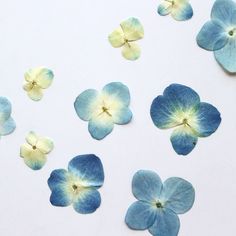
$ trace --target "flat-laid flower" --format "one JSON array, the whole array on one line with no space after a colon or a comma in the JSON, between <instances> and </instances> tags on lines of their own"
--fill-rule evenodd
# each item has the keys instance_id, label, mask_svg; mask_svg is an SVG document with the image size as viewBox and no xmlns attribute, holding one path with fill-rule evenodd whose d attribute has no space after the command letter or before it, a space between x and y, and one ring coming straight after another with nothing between
<instances>
[{"instance_id":1,"label":"flat-laid flower","mask_svg":"<svg viewBox=\"0 0 236 236\"><path fill-rule=\"evenodd\" d=\"M220 112L213 106L205 102L201 102L198 94L192 89L186 86L178 84L172 84L164 90L163 95L159 96L153 100L150 112L153 122L158 128L163 129L175 128L171 136L171 142L173 147L177 154L182 155L187 155L193 150L197 143L199 137L207 137L216 131L221 122Z\"/></svg>"},{"instance_id":2,"label":"flat-laid flower","mask_svg":"<svg viewBox=\"0 0 236 236\"><path fill-rule=\"evenodd\" d=\"M109 35L108 39L112 46L116 48L122 47L122 53L123 57L129 60L135 60L139 58L141 53L141 51L139 46L135 41L142 39L144 36L144 31L143 27L140 22L137 18L132 17L120 23L120 26Z\"/></svg>"},{"instance_id":3,"label":"flat-laid flower","mask_svg":"<svg viewBox=\"0 0 236 236\"><path fill-rule=\"evenodd\" d=\"M50 138L44 137L38 135L32 131L27 135L26 140L28 142L20 146L20 155L24 160L25 164L29 167L34 170L38 170L42 168L45 164L47 159L46 158L47 154L48 154L52 151L54 146L53 142Z\"/></svg>"},{"instance_id":4,"label":"flat-laid flower","mask_svg":"<svg viewBox=\"0 0 236 236\"><path fill-rule=\"evenodd\" d=\"M0 97L0 137L3 136L7 135L11 133L15 130L16 126L15 121L12 119L11 114L12 109L10 101L6 98L4 97Z\"/></svg>"},{"instance_id":5,"label":"flat-laid flower","mask_svg":"<svg viewBox=\"0 0 236 236\"><path fill-rule=\"evenodd\" d=\"M178 214L184 214L192 208L195 198L195 191L191 183L183 179L176 177L168 178L163 184L160 178L155 172L146 170L139 170L134 176L132 182L132 190L133 194L138 201L134 202L129 208L125 217L125 221L129 228L136 230L149 230L150 233L155 236L177 236L180 228L180 222Z\"/></svg>"},{"instance_id":6,"label":"flat-laid flower","mask_svg":"<svg viewBox=\"0 0 236 236\"><path fill-rule=\"evenodd\" d=\"M189 19L192 18L193 14L193 10L191 4L190 6L189 0L165 0L159 5L158 10L159 15L163 16L171 14L171 15L175 20L180 21L184 21Z\"/></svg>"},{"instance_id":7,"label":"flat-laid flower","mask_svg":"<svg viewBox=\"0 0 236 236\"><path fill-rule=\"evenodd\" d=\"M35 101L40 101L43 96L43 89L45 89L49 87L53 81L54 75L52 71L46 68L42 67L36 67L38 68L31 69L26 72L24 77L26 82L23 87L24 89L27 93L30 98Z\"/></svg>"},{"instance_id":8,"label":"flat-laid flower","mask_svg":"<svg viewBox=\"0 0 236 236\"><path fill-rule=\"evenodd\" d=\"M79 95L76 99L74 103L74 107L78 116L85 121L89 121L88 129L92 137L98 140L102 139L109 134L113 130L114 124L122 125L129 123L132 118L132 113L129 108L130 100L130 95L128 87L123 84L119 82L112 82L103 87L102 91L99 93L97 90L91 89L86 90Z\"/></svg>"},{"instance_id":9,"label":"flat-laid flower","mask_svg":"<svg viewBox=\"0 0 236 236\"><path fill-rule=\"evenodd\" d=\"M68 167L68 171L64 169L57 169L52 172L48 181L48 185L52 192L50 197L50 201L52 205L62 207L68 206L72 204L74 209L79 213L83 214L87 214L92 213L100 206L101 202L101 197L98 189L103 185L104 181L104 175L103 166L100 159L96 156L92 154L82 155L77 156L70 161Z\"/></svg>"},{"instance_id":10,"label":"flat-laid flower","mask_svg":"<svg viewBox=\"0 0 236 236\"><path fill-rule=\"evenodd\" d=\"M214 51L214 56L217 61L224 69L230 73L236 73L236 16L236 3L231 0L216 0L213 6L211 14L211 20L205 23L201 30L197 36L197 41L198 45L204 49L211 51Z\"/></svg>"}]
</instances>

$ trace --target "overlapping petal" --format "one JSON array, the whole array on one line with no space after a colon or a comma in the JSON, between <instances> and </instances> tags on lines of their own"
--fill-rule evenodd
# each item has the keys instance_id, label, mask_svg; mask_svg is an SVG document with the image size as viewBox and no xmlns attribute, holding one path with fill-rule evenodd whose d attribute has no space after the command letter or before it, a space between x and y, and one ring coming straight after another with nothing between
<instances>
[{"instance_id":1,"label":"overlapping petal","mask_svg":"<svg viewBox=\"0 0 236 236\"><path fill-rule=\"evenodd\" d=\"M5 123L0 124L0 135L7 135L11 133L15 130L16 126L15 121L10 117L11 118L7 118L9 119L4 122Z\"/></svg>"},{"instance_id":2,"label":"overlapping petal","mask_svg":"<svg viewBox=\"0 0 236 236\"><path fill-rule=\"evenodd\" d=\"M2 123L7 120L8 120L11 114L11 104L8 99L4 97L0 97L0 123Z\"/></svg>"},{"instance_id":3,"label":"overlapping petal","mask_svg":"<svg viewBox=\"0 0 236 236\"><path fill-rule=\"evenodd\" d=\"M121 27L118 28L111 33L108 37L109 41L113 47L117 48L123 46L125 42L124 32L123 31Z\"/></svg>"},{"instance_id":4,"label":"overlapping petal","mask_svg":"<svg viewBox=\"0 0 236 236\"><path fill-rule=\"evenodd\" d=\"M27 93L30 98L35 101L38 101L42 99L43 95L43 93L41 87L37 86L39 85L34 85Z\"/></svg>"},{"instance_id":5,"label":"overlapping petal","mask_svg":"<svg viewBox=\"0 0 236 236\"><path fill-rule=\"evenodd\" d=\"M66 189L66 186L62 185L61 185L54 189L53 189L50 197L50 201L52 205L57 206L63 207L68 206L72 203L73 199L73 195L69 193Z\"/></svg>"},{"instance_id":6,"label":"overlapping petal","mask_svg":"<svg viewBox=\"0 0 236 236\"><path fill-rule=\"evenodd\" d=\"M49 87L52 83L54 76L53 72L50 70L46 68L37 68L35 74L35 82L43 89L45 89Z\"/></svg>"},{"instance_id":7,"label":"overlapping petal","mask_svg":"<svg viewBox=\"0 0 236 236\"><path fill-rule=\"evenodd\" d=\"M141 53L141 50L138 44L134 42L128 42L126 43L125 43L122 49L122 53L123 57L127 59L127 60L131 60L132 61L136 60L140 57Z\"/></svg>"},{"instance_id":8,"label":"overlapping petal","mask_svg":"<svg viewBox=\"0 0 236 236\"><path fill-rule=\"evenodd\" d=\"M192 7L188 1L184 0L175 0L174 3L174 5L172 9L171 14L174 19L178 21L184 21L189 19L192 18L193 14L193 10Z\"/></svg>"},{"instance_id":9,"label":"overlapping petal","mask_svg":"<svg viewBox=\"0 0 236 236\"><path fill-rule=\"evenodd\" d=\"M43 153L46 154L50 153L53 149L54 148L54 144L52 140L50 138L40 137L39 137L36 145L39 150Z\"/></svg>"},{"instance_id":10,"label":"overlapping petal","mask_svg":"<svg viewBox=\"0 0 236 236\"><path fill-rule=\"evenodd\" d=\"M67 170L61 169L57 169L53 171L52 172L48 180L48 184L50 189L53 190L63 185L64 186L66 185L70 177L70 175Z\"/></svg>"},{"instance_id":11,"label":"overlapping petal","mask_svg":"<svg viewBox=\"0 0 236 236\"><path fill-rule=\"evenodd\" d=\"M132 118L132 114L131 110L128 107L124 107L118 110L115 110L112 114L112 118L114 123L117 124L121 125L126 124L128 124Z\"/></svg>"},{"instance_id":12,"label":"overlapping petal","mask_svg":"<svg viewBox=\"0 0 236 236\"><path fill-rule=\"evenodd\" d=\"M168 1L163 1L158 7L158 13L162 16L164 16L170 14L172 10L172 3Z\"/></svg>"}]
</instances>

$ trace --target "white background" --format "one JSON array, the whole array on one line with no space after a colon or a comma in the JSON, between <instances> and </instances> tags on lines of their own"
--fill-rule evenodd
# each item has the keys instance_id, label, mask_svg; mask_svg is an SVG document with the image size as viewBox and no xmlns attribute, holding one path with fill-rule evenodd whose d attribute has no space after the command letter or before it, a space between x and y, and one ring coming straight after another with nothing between
<instances>
[{"instance_id":1,"label":"white background","mask_svg":"<svg viewBox=\"0 0 236 236\"><path fill-rule=\"evenodd\" d=\"M96 236L141 236L150 235L147 231L132 231L123 223L127 208L135 200L131 192L131 182L133 174L140 169L154 170L164 179L174 176L185 178L193 184L196 190L196 201L191 211L180 216L181 222L180 236L234 236L236 229L235 221L236 203L236 159L235 155L236 143L236 77L227 75L216 62L212 53L201 49L196 45L195 37L202 26L209 18L213 1L191 0L195 16L188 22L177 22L170 17L161 17L155 12L160 1L130 0L63 0L42 0L38 1L26 0L1 0L0 13L0 95L8 98L13 106L13 116L18 126L13 134L3 137L0 142L0 236L66 236L71 235ZM149 113L151 102L158 95L171 83L180 83L190 86L198 92L202 100L216 106L222 114L222 122L217 132L208 138L200 139L194 151L186 157L178 156L172 148L169 139L172 130L164 131L153 126ZM49 201L50 191L47 185L47 179L53 169L66 168L69 160L79 154L93 153L99 156L103 163L106 177L104 185L101 189L102 205L93 215L79 215L71 207L61 208L53 207ZM100 142L91 138L87 130L87 123L78 118L72 105L77 95L86 89L93 88L100 90L104 85L113 81L121 81L131 89L131 107L134 117L131 123L125 126L116 126L112 133ZM107 40L108 34L119 25L120 21L133 16L139 18L145 29L145 38L139 42L142 49L142 57L133 63L121 57L120 49L113 49ZM52 138L56 147L48 157L48 162L41 171L33 171L27 167L19 156L19 149L26 135L31 130ZM56 75L52 85L44 94L42 101L36 102L30 100L22 88L24 72L29 68L42 65L51 68Z\"/></svg>"}]
</instances>

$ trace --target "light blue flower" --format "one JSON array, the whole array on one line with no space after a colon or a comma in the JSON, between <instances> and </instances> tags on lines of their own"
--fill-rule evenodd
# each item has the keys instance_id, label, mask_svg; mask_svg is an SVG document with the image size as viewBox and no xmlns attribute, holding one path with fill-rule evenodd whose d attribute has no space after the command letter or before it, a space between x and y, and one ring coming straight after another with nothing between
<instances>
[{"instance_id":1,"label":"light blue flower","mask_svg":"<svg viewBox=\"0 0 236 236\"><path fill-rule=\"evenodd\" d=\"M15 130L16 126L15 121L12 119L11 114L12 109L11 104L8 99L4 97L0 97L0 137L3 136L7 135L11 133Z\"/></svg>"},{"instance_id":2,"label":"light blue flower","mask_svg":"<svg viewBox=\"0 0 236 236\"><path fill-rule=\"evenodd\" d=\"M187 155L193 150L197 143L199 137L207 137L216 131L221 122L220 112L213 106L205 102L201 102L198 94L192 89L186 86L178 84L172 84L166 88L163 95L159 96L153 100L150 111L151 117L154 123L158 128L163 129L175 128L171 136L171 142L173 147L177 154L182 155Z\"/></svg>"},{"instance_id":3,"label":"light blue flower","mask_svg":"<svg viewBox=\"0 0 236 236\"><path fill-rule=\"evenodd\" d=\"M138 201L134 202L129 208L126 214L125 221L129 228L136 230L149 230L150 233L155 236L177 236L179 231L180 225L178 214L184 214L192 208L195 198L195 191L192 185L184 179L173 177L166 180L163 184L159 176L155 172L146 170L139 170L134 176L132 182L132 190L133 194Z\"/></svg>"},{"instance_id":4,"label":"light blue flower","mask_svg":"<svg viewBox=\"0 0 236 236\"><path fill-rule=\"evenodd\" d=\"M50 201L52 205L62 207L68 206L72 204L74 209L79 213L83 214L87 214L92 213L99 207L101 203L101 199L100 194L97 190L103 185L104 179L104 173L102 164L100 159L96 156L92 154L87 155L83 155L77 156L70 161L68 167L68 171L63 169L58 169L53 171L50 176L48 180L48 185L52 192L51 194Z\"/></svg>"},{"instance_id":5,"label":"light blue flower","mask_svg":"<svg viewBox=\"0 0 236 236\"><path fill-rule=\"evenodd\" d=\"M206 23L205 24L197 36L197 41L198 45L204 49L211 51L214 51L214 54L217 61L224 69L230 73L236 73L236 2L229 0L216 0L213 6L211 14L211 20Z\"/></svg>"},{"instance_id":6,"label":"light blue flower","mask_svg":"<svg viewBox=\"0 0 236 236\"><path fill-rule=\"evenodd\" d=\"M184 21L189 19L192 18L193 14L193 10L191 4L190 6L189 0L163 0L163 2L159 5L158 10L159 15L163 16L171 14L171 15L175 20L180 21Z\"/></svg>"},{"instance_id":7,"label":"light blue flower","mask_svg":"<svg viewBox=\"0 0 236 236\"><path fill-rule=\"evenodd\" d=\"M74 107L78 116L85 121L89 121L88 129L92 137L98 140L102 139L110 133L111 133L115 124L123 125L129 123L132 118L132 113L129 108L130 100L130 95L128 87L123 84L119 82L113 82L108 84L102 89L101 93L93 89L86 90L79 95L76 99L74 103Z\"/></svg>"}]
</instances>

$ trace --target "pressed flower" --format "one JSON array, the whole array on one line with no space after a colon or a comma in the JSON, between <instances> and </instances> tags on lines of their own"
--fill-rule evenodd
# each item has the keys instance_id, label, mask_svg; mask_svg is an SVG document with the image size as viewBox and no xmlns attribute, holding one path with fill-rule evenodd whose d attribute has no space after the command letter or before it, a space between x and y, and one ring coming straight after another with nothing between
<instances>
[{"instance_id":1,"label":"pressed flower","mask_svg":"<svg viewBox=\"0 0 236 236\"><path fill-rule=\"evenodd\" d=\"M236 73L236 19L235 15L236 9L236 3L231 0L216 0L213 6L211 14L211 20L204 24L201 30L197 36L197 41L198 45L204 49L211 51L214 51L214 56L217 61L224 69L230 73Z\"/></svg>"},{"instance_id":2,"label":"pressed flower","mask_svg":"<svg viewBox=\"0 0 236 236\"><path fill-rule=\"evenodd\" d=\"M144 36L144 31L143 27L140 22L137 18L132 17L120 23L120 27L118 28L109 35L108 39L112 46L116 48L122 47L122 53L123 57L129 60L135 60L139 58L141 53L141 51L139 45L135 42L138 40L142 39Z\"/></svg>"},{"instance_id":3,"label":"pressed flower","mask_svg":"<svg viewBox=\"0 0 236 236\"><path fill-rule=\"evenodd\" d=\"M132 182L132 190L133 194L138 201L134 202L129 208L125 217L125 221L129 228L136 230L149 230L150 233L155 236L177 236L180 228L180 222L178 214L184 214L192 208L195 198L195 191L191 183L183 179L176 177L168 178L163 184L160 178L155 172L146 170L139 170L134 176Z\"/></svg>"},{"instance_id":4,"label":"pressed flower","mask_svg":"<svg viewBox=\"0 0 236 236\"><path fill-rule=\"evenodd\" d=\"M100 93L94 89L90 89L86 90L79 95L76 99L74 103L74 107L78 116L85 121L89 121L88 129L92 137L98 140L102 139L110 133L111 133L115 124L123 125L129 123L132 118L132 113L129 108L130 100L130 95L128 87L123 84L119 82L113 82L108 84L104 87Z\"/></svg>"},{"instance_id":5,"label":"pressed flower","mask_svg":"<svg viewBox=\"0 0 236 236\"><path fill-rule=\"evenodd\" d=\"M92 213L100 206L101 202L101 198L100 194L97 190L103 185L104 179L104 173L102 164L100 159L96 156L92 154L87 155L81 155L77 156L70 161L68 166L68 170L62 169L58 169L53 171L50 176L48 180L48 185L52 192L50 197L50 201L52 205L62 207L68 206L72 204L74 209L79 213L83 214L87 214Z\"/></svg>"},{"instance_id":6,"label":"pressed flower","mask_svg":"<svg viewBox=\"0 0 236 236\"><path fill-rule=\"evenodd\" d=\"M10 101L6 98L4 97L0 97L0 137L3 136L7 135L11 133L15 130L16 126L15 121L12 119L11 114L12 109Z\"/></svg>"},{"instance_id":7,"label":"pressed flower","mask_svg":"<svg viewBox=\"0 0 236 236\"><path fill-rule=\"evenodd\" d=\"M26 82L23 87L24 89L27 93L30 98L35 101L40 101L43 96L43 90L48 88L51 84L53 80L54 76L53 72L50 70L46 68L42 67L38 67L33 69L28 70L25 74L25 80Z\"/></svg>"},{"instance_id":8,"label":"pressed flower","mask_svg":"<svg viewBox=\"0 0 236 236\"><path fill-rule=\"evenodd\" d=\"M192 18L193 14L193 10L189 2L189 0L165 0L159 5L158 10L159 15L163 16L171 14L171 15L175 20L180 21L184 21L189 19Z\"/></svg>"},{"instance_id":9,"label":"pressed flower","mask_svg":"<svg viewBox=\"0 0 236 236\"><path fill-rule=\"evenodd\" d=\"M53 142L50 138L39 136L35 133L31 131L27 136L26 139L27 143L23 144L20 149L20 155L24 160L25 164L29 167L34 170L38 170L42 168L45 164L47 159L46 158L47 154L48 154L52 151L54 146Z\"/></svg>"},{"instance_id":10,"label":"pressed flower","mask_svg":"<svg viewBox=\"0 0 236 236\"><path fill-rule=\"evenodd\" d=\"M200 101L199 95L192 89L186 86L178 84L172 84L166 88L163 95L159 96L153 100L150 111L153 122L158 128L163 129L175 128L171 136L171 142L173 147L177 154L182 155L187 155L193 150L197 143L199 137L207 137L216 131L221 122L221 117L219 111L215 107L210 104Z\"/></svg>"}]
</instances>

